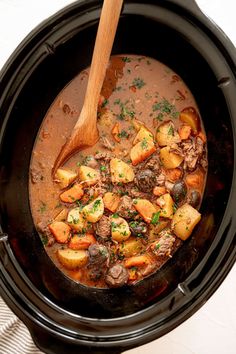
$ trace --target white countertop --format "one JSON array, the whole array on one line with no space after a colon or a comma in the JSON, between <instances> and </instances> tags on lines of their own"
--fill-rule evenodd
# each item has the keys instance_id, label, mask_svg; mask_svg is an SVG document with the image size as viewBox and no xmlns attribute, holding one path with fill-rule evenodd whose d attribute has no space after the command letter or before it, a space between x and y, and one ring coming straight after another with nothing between
<instances>
[{"instance_id":1,"label":"white countertop","mask_svg":"<svg viewBox=\"0 0 236 354\"><path fill-rule=\"evenodd\" d=\"M210 354L236 354L236 264L227 277L219 288L205 305L189 319L177 328L161 338L143 346L130 350L124 353L131 354ZM43 20L65 6L73 2L70 0L42 0L38 1L30 0L0 0L0 69L10 55L25 36L36 26ZM235 0L197 0L198 3L202 10L222 28L236 46L236 17L235 13L236 5Z\"/></svg>"}]
</instances>

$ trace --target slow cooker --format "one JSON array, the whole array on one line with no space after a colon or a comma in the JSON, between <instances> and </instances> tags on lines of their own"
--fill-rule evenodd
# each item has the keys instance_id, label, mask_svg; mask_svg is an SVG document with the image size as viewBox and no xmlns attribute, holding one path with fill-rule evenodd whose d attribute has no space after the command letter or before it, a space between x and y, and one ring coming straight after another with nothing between
<instances>
[{"instance_id":1,"label":"slow cooker","mask_svg":"<svg viewBox=\"0 0 236 354\"><path fill-rule=\"evenodd\" d=\"M219 286L235 262L236 204L236 179L235 175L236 127L236 57L235 48L219 29L203 15L193 0L186 2L182 0L125 0L113 48L113 54L125 53L147 55L164 63L180 75L193 93L201 112L207 134L209 166L207 182L201 208L202 220L190 239L160 271L133 286L116 289L104 289L88 288L65 277L55 266L46 253L32 221L28 192L28 174L32 148L42 120L57 94L82 70L90 64L102 2L97 0L80 0L68 6L50 18L30 33L13 54L4 67L0 76L0 179L1 189L0 212L0 294L8 305L27 326L37 346L46 353L117 353L148 342L159 337L173 329L199 309Z\"/></svg>"}]
</instances>

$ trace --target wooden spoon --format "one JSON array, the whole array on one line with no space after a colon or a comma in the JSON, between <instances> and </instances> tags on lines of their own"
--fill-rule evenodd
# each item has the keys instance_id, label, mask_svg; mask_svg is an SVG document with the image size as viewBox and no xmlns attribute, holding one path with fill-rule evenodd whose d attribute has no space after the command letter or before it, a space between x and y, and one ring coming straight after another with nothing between
<instances>
[{"instance_id":1,"label":"wooden spoon","mask_svg":"<svg viewBox=\"0 0 236 354\"><path fill-rule=\"evenodd\" d=\"M55 162L53 169L53 176L58 167L59 167L73 155L77 151L93 145L98 141L99 137L97 126L97 108L104 79L112 48L117 27L123 1L124 0L104 0L101 14L95 44L86 92L83 106L78 119L69 138L67 140L65 144L62 148Z\"/></svg>"}]
</instances>

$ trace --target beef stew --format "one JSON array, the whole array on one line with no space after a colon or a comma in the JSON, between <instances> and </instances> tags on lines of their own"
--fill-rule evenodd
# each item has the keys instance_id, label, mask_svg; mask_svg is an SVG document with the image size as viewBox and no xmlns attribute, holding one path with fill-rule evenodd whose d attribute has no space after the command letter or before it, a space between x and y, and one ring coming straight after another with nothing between
<instances>
[{"instance_id":1,"label":"beef stew","mask_svg":"<svg viewBox=\"0 0 236 354\"><path fill-rule=\"evenodd\" d=\"M207 171L207 157L206 136L197 105L191 93L179 76L163 64L149 57L126 55L112 56L102 90L98 110L98 125L100 140L96 145L80 152L74 156L62 167L57 170L54 180L51 173L55 159L70 133L76 121L83 102L89 69L84 70L60 93L48 111L38 134L32 156L29 180L31 208L34 221L48 254L59 268L72 279L88 286L101 287L119 287L127 284L131 285L156 272L175 252L191 234L201 217L199 209L203 195Z\"/></svg>"}]
</instances>

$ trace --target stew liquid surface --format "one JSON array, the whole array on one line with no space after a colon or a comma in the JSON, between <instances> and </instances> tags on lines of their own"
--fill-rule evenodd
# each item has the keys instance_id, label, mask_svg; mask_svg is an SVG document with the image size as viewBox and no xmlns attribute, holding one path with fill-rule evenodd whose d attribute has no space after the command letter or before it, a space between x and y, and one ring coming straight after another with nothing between
<instances>
[{"instance_id":1,"label":"stew liquid surface","mask_svg":"<svg viewBox=\"0 0 236 354\"><path fill-rule=\"evenodd\" d=\"M58 170L53 180L52 169L57 156L70 134L82 108L88 76L89 68L82 72L69 83L53 102L43 121L36 140L32 155L29 183L31 208L34 222L47 252L56 265L69 277L88 286L101 287L118 287L128 284L132 284L157 271L176 251L191 234L201 217L199 209L203 195L207 171L207 159L206 136L197 105L190 91L179 76L163 64L151 58L131 55L112 56L104 82L98 107L98 126L100 138L96 145L77 153Z\"/></svg>"}]
</instances>

